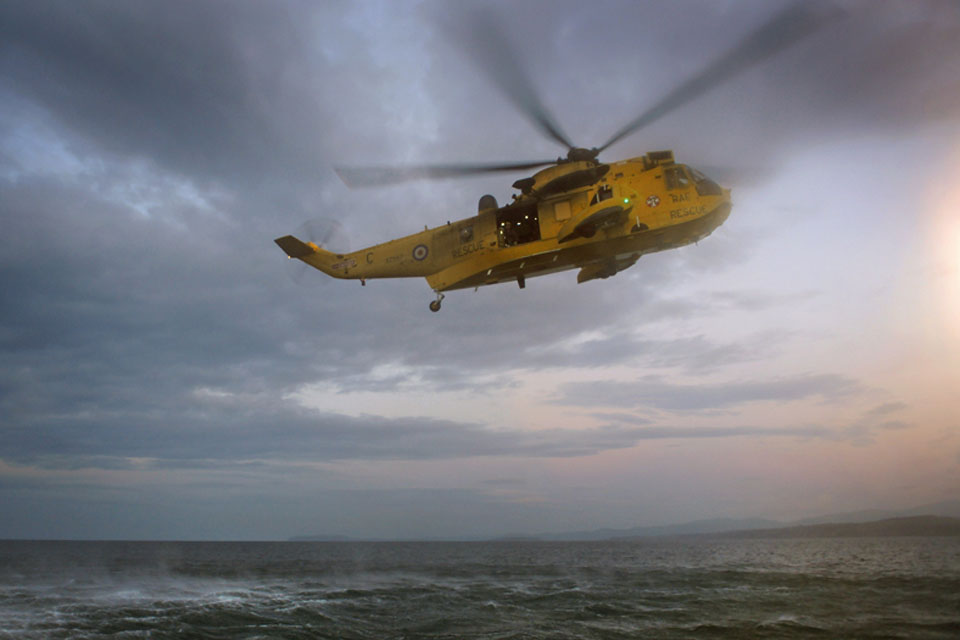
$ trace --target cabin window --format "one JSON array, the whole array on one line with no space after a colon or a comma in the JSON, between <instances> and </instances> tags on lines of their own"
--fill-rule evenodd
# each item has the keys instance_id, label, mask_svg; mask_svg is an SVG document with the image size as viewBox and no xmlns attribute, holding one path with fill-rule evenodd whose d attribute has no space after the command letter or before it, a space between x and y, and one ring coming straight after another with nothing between
<instances>
[{"instance_id":1,"label":"cabin window","mask_svg":"<svg viewBox=\"0 0 960 640\"><path fill-rule=\"evenodd\" d=\"M591 200L589 204L593 205L613 197L613 191L611 186L607 185L602 185L594 195Z\"/></svg>"},{"instance_id":2,"label":"cabin window","mask_svg":"<svg viewBox=\"0 0 960 640\"><path fill-rule=\"evenodd\" d=\"M667 189L685 189L690 185L690 180L682 167L672 167L665 170L665 181Z\"/></svg>"},{"instance_id":3,"label":"cabin window","mask_svg":"<svg viewBox=\"0 0 960 640\"><path fill-rule=\"evenodd\" d=\"M536 203L517 207L506 207L498 211L496 216L498 233L498 242L500 247L508 247L540 240L539 216Z\"/></svg>"}]
</instances>

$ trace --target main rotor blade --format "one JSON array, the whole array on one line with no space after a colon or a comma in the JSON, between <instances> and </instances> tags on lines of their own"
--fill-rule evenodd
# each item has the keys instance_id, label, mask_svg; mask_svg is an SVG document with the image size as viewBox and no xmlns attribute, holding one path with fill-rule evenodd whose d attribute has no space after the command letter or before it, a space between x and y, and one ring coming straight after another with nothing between
<instances>
[{"instance_id":1,"label":"main rotor blade","mask_svg":"<svg viewBox=\"0 0 960 640\"><path fill-rule=\"evenodd\" d=\"M840 15L840 11L833 5L800 0L787 7L743 39L734 47L698 74L676 88L659 102L632 121L615 134L600 148L601 152L623 138L698 97L704 93L763 61L817 30L829 21Z\"/></svg>"},{"instance_id":2,"label":"main rotor blade","mask_svg":"<svg viewBox=\"0 0 960 640\"><path fill-rule=\"evenodd\" d=\"M469 24L464 23L468 20L446 21L444 27L454 39L454 44L464 50L472 60L490 79L504 95L548 137L564 146L569 150L575 147L564 133L541 101L523 64L523 57L518 54L497 19L488 11L475 9L468 13Z\"/></svg>"},{"instance_id":3,"label":"main rotor blade","mask_svg":"<svg viewBox=\"0 0 960 640\"><path fill-rule=\"evenodd\" d=\"M555 164L557 160L507 164L457 164L402 167L374 167L358 168L336 167L335 170L346 185L351 188L387 185L421 179L432 179L532 169L551 164Z\"/></svg>"}]
</instances>

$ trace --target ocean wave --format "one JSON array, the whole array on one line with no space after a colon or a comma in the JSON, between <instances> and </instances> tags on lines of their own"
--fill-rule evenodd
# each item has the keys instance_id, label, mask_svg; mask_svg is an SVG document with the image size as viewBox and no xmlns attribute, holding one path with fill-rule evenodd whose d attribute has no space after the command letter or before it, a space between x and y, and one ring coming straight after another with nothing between
<instances>
[{"instance_id":1,"label":"ocean wave","mask_svg":"<svg viewBox=\"0 0 960 640\"><path fill-rule=\"evenodd\" d=\"M49 546L0 543L0 639L81 638L354 638L538 638L709 637L880 637L956 638L960 635L960 540L943 544L941 554L914 540L862 545L825 541L803 547L744 540L699 547L689 542L674 547L619 543L403 545L191 545L112 543ZM803 552L810 557L810 570L804 573L799 554L785 564L784 556ZM887 562L891 556L912 557L893 572ZM855 571L843 562L854 558Z\"/></svg>"}]
</instances>

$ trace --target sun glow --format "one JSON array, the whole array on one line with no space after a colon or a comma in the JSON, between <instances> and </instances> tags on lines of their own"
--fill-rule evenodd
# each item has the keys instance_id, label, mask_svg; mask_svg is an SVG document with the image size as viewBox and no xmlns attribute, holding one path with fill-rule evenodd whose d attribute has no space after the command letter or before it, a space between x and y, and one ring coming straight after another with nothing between
<instances>
[{"instance_id":1,"label":"sun glow","mask_svg":"<svg viewBox=\"0 0 960 640\"><path fill-rule=\"evenodd\" d=\"M943 251L943 264L951 295L950 307L954 327L960 325L960 183L954 182L951 192L942 204L938 221L943 234L941 242L944 246ZM960 175L960 162L958 164L955 175Z\"/></svg>"},{"instance_id":2,"label":"sun glow","mask_svg":"<svg viewBox=\"0 0 960 640\"><path fill-rule=\"evenodd\" d=\"M928 240L927 246L931 253L927 260L932 279L936 281L934 289L942 298L942 326L955 342L960 338L960 183L955 179L960 173L960 144L958 146L930 189L925 208L929 215L927 228Z\"/></svg>"}]
</instances>

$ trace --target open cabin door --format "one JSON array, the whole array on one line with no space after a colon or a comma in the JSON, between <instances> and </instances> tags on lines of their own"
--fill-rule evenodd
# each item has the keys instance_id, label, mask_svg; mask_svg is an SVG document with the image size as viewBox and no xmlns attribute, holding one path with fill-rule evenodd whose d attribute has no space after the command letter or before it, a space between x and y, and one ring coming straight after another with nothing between
<instances>
[{"instance_id":1,"label":"open cabin door","mask_svg":"<svg viewBox=\"0 0 960 640\"><path fill-rule=\"evenodd\" d=\"M510 247L535 241L541 239L540 224L537 203L532 202L521 204L515 204L496 211L496 222L498 237L498 243L500 247Z\"/></svg>"}]
</instances>

